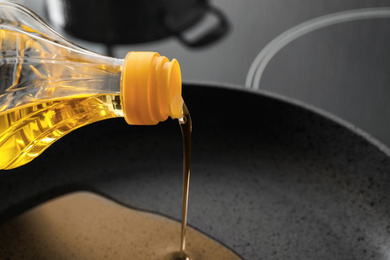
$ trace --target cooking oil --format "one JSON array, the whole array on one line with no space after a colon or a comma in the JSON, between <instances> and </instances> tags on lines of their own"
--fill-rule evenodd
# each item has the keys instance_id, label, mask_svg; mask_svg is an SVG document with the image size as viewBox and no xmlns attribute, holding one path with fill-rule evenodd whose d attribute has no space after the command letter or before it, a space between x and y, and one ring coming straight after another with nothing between
<instances>
[{"instance_id":1,"label":"cooking oil","mask_svg":"<svg viewBox=\"0 0 390 260\"><path fill-rule=\"evenodd\" d=\"M28 211L0 226L0 255L4 258L16 259L31 258L44 260L61 259L103 259L172 260L183 259L181 254L175 253L179 240L178 231L180 227L180 223L172 219L158 214L125 207L99 195L87 192L77 192L53 199ZM189 227L187 235L188 243L186 250L191 260L237 260L241 258L222 244L194 229Z\"/></svg>"},{"instance_id":2,"label":"cooking oil","mask_svg":"<svg viewBox=\"0 0 390 260\"><path fill-rule=\"evenodd\" d=\"M182 204L182 220L181 233L180 256L176 258L179 260L190 260L189 256L185 255L186 247L186 240L187 224L188 206L189 190L190 180L191 150L192 128L192 122L190 114L188 108L184 103L183 110L183 118L179 119L179 122L182 134L183 144L183 157L184 161L183 170L183 181Z\"/></svg>"},{"instance_id":3,"label":"cooking oil","mask_svg":"<svg viewBox=\"0 0 390 260\"><path fill-rule=\"evenodd\" d=\"M85 96L56 99L40 103L38 102L27 105L0 113L0 169L9 169L17 167L27 163L39 155L54 142L71 131L94 122L123 115L119 95L98 95L94 96Z\"/></svg>"}]
</instances>

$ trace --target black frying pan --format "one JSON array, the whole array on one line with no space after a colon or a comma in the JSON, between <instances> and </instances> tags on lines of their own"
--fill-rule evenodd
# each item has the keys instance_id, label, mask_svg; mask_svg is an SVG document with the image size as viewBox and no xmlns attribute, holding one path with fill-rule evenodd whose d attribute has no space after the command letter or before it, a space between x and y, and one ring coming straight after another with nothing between
<instances>
[{"instance_id":1,"label":"black frying pan","mask_svg":"<svg viewBox=\"0 0 390 260\"><path fill-rule=\"evenodd\" d=\"M303 106L266 95L223 87L208 87L185 85L184 97L193 119L193 148L192 173L189 208L189 224L225 244L246 259L386 259L390 257L390 158L386 148L371 141L355 130ZM161 213L179 219L181 213L182 147L180 130L177 122L171 120L153 127L127 126L124 120L114 119L93 124L75 131L63 138L27 166L0 173L0 222L4 221L43 201L74 190L91 190L111 197L131 206ZM1 243L5 246L6 238L0 236Z\"/></svg>"}]
</instances>

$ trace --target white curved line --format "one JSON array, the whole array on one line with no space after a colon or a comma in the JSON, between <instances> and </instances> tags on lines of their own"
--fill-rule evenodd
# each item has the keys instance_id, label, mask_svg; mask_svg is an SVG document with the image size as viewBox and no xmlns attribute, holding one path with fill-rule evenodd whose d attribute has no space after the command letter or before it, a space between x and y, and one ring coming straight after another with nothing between
<instances>
[{"instance_id":1,"label":"white curved line","mask_svg":"<svg viewBox=\"0 0 390 260\"><path fill-rule=\"evenodd\" d=\"M377 18L390 18L390 8L386 7L380 7L378 8L370 8L350 10L331 14L312 19L293 27L279 35L270 42L261 50L252 63L248 72L245 83L245 87L248 88L259 89L260 81L265 68L269 62L278 51L294 40L304 35L313 31L330 25L357 20Z\"/></svg>"}]
</instances>

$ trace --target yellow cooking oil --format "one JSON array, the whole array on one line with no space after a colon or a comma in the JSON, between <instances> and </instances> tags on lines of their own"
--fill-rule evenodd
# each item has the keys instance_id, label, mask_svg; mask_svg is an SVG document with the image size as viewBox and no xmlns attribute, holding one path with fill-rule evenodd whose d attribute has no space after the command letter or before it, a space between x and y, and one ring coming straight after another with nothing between
<instances>
[{"instance_id":1,"label":"yellow cooking oil","mask_svg":"<svg viewBox=\"0 0 390 260\"><path fill-rule=\"evenodd\" d=\"M35 102L25 106L0 113L0 169L11 169L27 163L39 155L54 142L71 131L91 123L101 120L115 117L122 114L119 95L98 95L94 96L78 96L52 100L44 102Z\"/></svg>"}]
</instances>

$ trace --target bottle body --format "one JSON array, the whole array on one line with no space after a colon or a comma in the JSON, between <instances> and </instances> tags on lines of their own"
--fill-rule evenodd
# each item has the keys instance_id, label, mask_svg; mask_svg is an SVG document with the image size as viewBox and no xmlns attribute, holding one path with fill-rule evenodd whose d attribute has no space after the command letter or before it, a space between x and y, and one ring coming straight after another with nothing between
<instances>
[{"instance_id":1,"label":"bottle body","mask_svg":"<svg viewBox=\"0 0 390 260\"><path fill-rule=\"evenodd\" d=\"M33 20L28 24L22 23L32 15L21 6L10 4L2 4L0 8L0 12L2 20L0 26L0 42L1 60L0 73L1 77L0 86L0 169L11 169L27 163L39 155L51 144L72 130L97 121L123 115L120 102L120 82L123 60L103 56L87 51L68 42L54 32L42 22Z\"/></svg>"}]
</instances>

